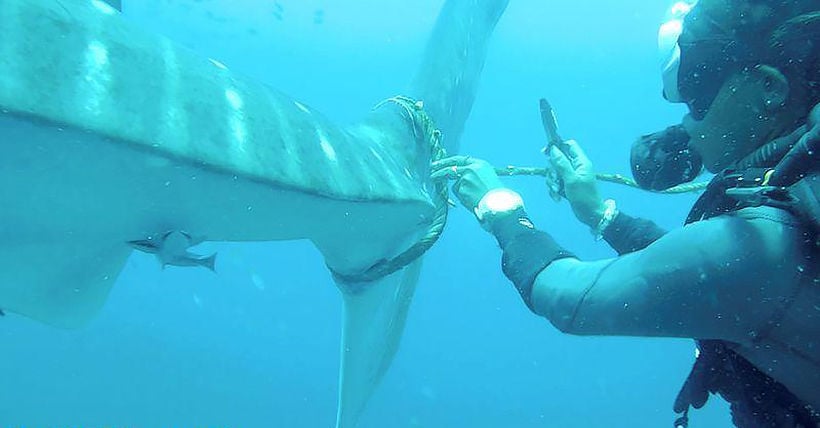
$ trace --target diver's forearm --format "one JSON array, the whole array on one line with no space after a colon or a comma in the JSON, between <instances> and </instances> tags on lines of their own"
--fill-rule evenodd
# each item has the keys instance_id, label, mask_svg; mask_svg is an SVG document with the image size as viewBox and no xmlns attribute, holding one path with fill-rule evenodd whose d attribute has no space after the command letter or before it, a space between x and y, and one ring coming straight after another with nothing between
<instances>
[{"instance_id":1,"label":"diver's forearm","mask_svg":"<svg viewBox=\"0 0 820 428\"><path fill-rule=\"evenodd\" d=\"M493 220L487 225L489 230L496 238L503 252L502 259L502 269L506 276L512 281L527 305L532 309L531 298L533 284L536 278L552 261L563 258L574 257L572 253L566 250L556 243L549 234L535 228L522 208ZM650 221L620 213L604 231L603 238L621 255L641 250L664 235L666 231Z\"/></svg>"},{"instance_id":2,"label":"diver's forearm","mask_svg":"<svg viewBox=\"0 0 820 428\"><path fill-rule=\"evenodd\" d=\"M514 211L488 221L485 226L496 238L502 250L502 269L505 275L515 286L527 306L532 310L531 293L536 278L549 264L558 259L575 257L572 253L563 248L548 234L535 228L522 207Z\"/></svg>"},{"instance_id":3,"label":"diver's forearm","mask_svg":"<svg viewBox=\"0 0 820 428\"><path fill-rule=\"evenodd\" d=\"M770 246L766 251L748 251L764 231L773 243L778 243L780 230L763 223L769 221L730 217L703 222L667 234L650 246L616 258L583 263L555 242L548 234L533 227L522 208L492 221L484 226L497 238L502 250L503 271L516 287L525 303L535 314L545 317L560 330L571 334L684 337L717 337L738 342L747 338L746 334L772 317L773 310L751 310L751 302L781 295L789 281L779 281L778 272L760 272L753 267L774 264L789 247ZM735 287L722 284L742 284L745 291L739 294ZM691 317L691 310L696 310L703 316ZM737 240L738 230L747 238Z\"/></svg>"},{"instance_id":4,"label":"diver's forearm","mask_svg":"<svg viewBox=\"0 0 820 428\"><path fill-rule=\"evenodd\" d=\"M584 262L571 258L552 261L537 275L531 287L529 306L532 311L546 318L563 332L582 335L650 336L701 338L716 338L741 343L750 340L749 332L757 331L774 319L783 307L776 304L760 306L759 302L778 301L780 295L793 295L796 282L791 272L799 271L803 258L793 253L800 248L791 244L801 236L800 228L788 229L772 210L758 209L696 223L670 232L643 249L611 259ZM775 269L759 268L765 266L779 266Z\"/></svg>"},{"instance_id":5,"label":"diver's forearm","mask_svg":"<svg viewBox=\"0 0 820 428\"><path fill-rule=\"evenodd\" d=\"M603 239L614 249L621 255L640 250L646 247L664 235L666 230L658 226L653 222L649 220L629 216L621 211L604 230L602 234Z\"/></svg>"}]
</instances>

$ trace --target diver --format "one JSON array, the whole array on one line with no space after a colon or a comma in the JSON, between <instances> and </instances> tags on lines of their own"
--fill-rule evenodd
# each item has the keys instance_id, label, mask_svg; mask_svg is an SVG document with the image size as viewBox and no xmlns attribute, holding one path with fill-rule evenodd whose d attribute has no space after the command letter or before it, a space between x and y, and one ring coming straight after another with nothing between
<instances>
[{"instance_id":1,"label":"diver","mask_svg":"<svg viewBox=\"0 0 820 428\"><path fill-rule=\"evenodd\" d=\"M640 140L631 150L637 179L648 187L663 187L692 179L702 166L715 175L680 229L666 232L653 223L619 211L614 201L600 198L592 165L577 142L571 140L548 146L547 154L560 179L575 216L618 252L618 258L584 262L531 223L519 194L503 186L490 163L460 155L433 163L433 178L455 178L453 190L462 204L473 212L483 228L494 235L502 251L502 269L531 311L548 319L559 331L579 335L614 335L693 338L697 341L698 357L673 406L679 416L674 426L687 427L689 409L702 407L711 393L728 401L736 427L820 427L820 241L818 237L820 174L817 158L820 119L820 0L702 0L675 4L673 17L661 27L660 45L671 49L663 71L664 95L671 102L686 103L689 112L680 126Z\"/></svg>"}]
</instances>

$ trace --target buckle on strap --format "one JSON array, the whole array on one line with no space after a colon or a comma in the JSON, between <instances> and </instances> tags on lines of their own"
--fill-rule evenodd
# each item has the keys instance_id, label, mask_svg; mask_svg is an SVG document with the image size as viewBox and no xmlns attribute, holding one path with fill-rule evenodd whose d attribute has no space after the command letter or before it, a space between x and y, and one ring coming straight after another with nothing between
<instances>
[{"instance_id":1,"label":"buckle on strap","mask_svg":"<svg viewBox=\"0 0 820 428\"><path fill-rule=\"evenodd\" d=\"M782 202L787 198L786 192L781 188L773 186L759 186L757 187L738 187L726 189L725 194L746 206L754 207L773 204L775 201Z\"/></svg>"}]
</instances>

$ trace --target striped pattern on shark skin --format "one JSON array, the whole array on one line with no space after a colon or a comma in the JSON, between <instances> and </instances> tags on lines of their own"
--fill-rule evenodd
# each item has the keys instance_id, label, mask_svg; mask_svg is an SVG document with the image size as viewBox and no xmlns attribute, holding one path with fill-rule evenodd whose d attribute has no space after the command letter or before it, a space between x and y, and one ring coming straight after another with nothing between
<instances>
[{"instance_id":1,"label":"striped pattern on shark skin","mask_svg":"<svg viewBox=\"0 0 820 428\"><path fill-rule=\"evenodd\" d=\"M331 124L321 113L266 86L235 73L217 60L202 58L160 36L147 34L123 21L115 11L100 1L79 1L69 12L56 2L41 0L3 0L0 4L0 21L3 25L0 43L0 104L7 113L16 113L101 135L158 155L198 162L201 168L210 168L297 191L346 200L430 202L423 183L425 171L420 171L428 148L417 147L407 126L395 112L379 114L382 118L347 129Z\"/></svg>"}]
</instances>

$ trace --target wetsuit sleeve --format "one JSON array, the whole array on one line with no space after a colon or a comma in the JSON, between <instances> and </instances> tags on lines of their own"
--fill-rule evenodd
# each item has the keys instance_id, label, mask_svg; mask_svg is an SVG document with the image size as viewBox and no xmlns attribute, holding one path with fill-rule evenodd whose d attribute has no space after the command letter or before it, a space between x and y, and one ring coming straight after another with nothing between
<instances>
[{"instance_id":1,"label":"wetsuit sleeve","mask_svg":"<svg viewBox=\"0 0 820 428\"><path fill-rule=\"evenodd\" d=\"M538 274L547 266L555 260L575 256L563 248L548 234L535 228L523 208L519 208L513 212L490 220L484 225L496 238L503 253L502 258L502 270L507 277L513 283L525 303L532 309L531 302L532 288Z\"/></svg>"},{"instance_id":2,"label":"wetsuit sleeve","mask_svg":"<svg viewBox=\"0 0 820 428\"><path fill-rule=\"evenodd\" d=\"M644 248L664 235L666 231L655 224L654 222L644 219L632 217L622 212L615 217L615 218L609 226L604 230L603 235L604 240L620 255L630 253Z\"/></svg>"},{"instance_id":3,"label":"wetsuit sleeve","mask_svg":"<svg viewBox=\"0 0 820 428\"><path fill-rule=\"evenodd\" d=\"M794 242L800 242L795 228L764 218L743 218L733 214L687 226L667 234L645 248L613 259L590 262L569 258L555 260L538 274L533 287L530 306L533 311L547 318L561 331L582 335L613 335L681 337L740 341L749 340L749 334L761 328L778 308L774 302L791 291L784 289L795 286L799 269Z\"/></svg>"}]
</instances>

